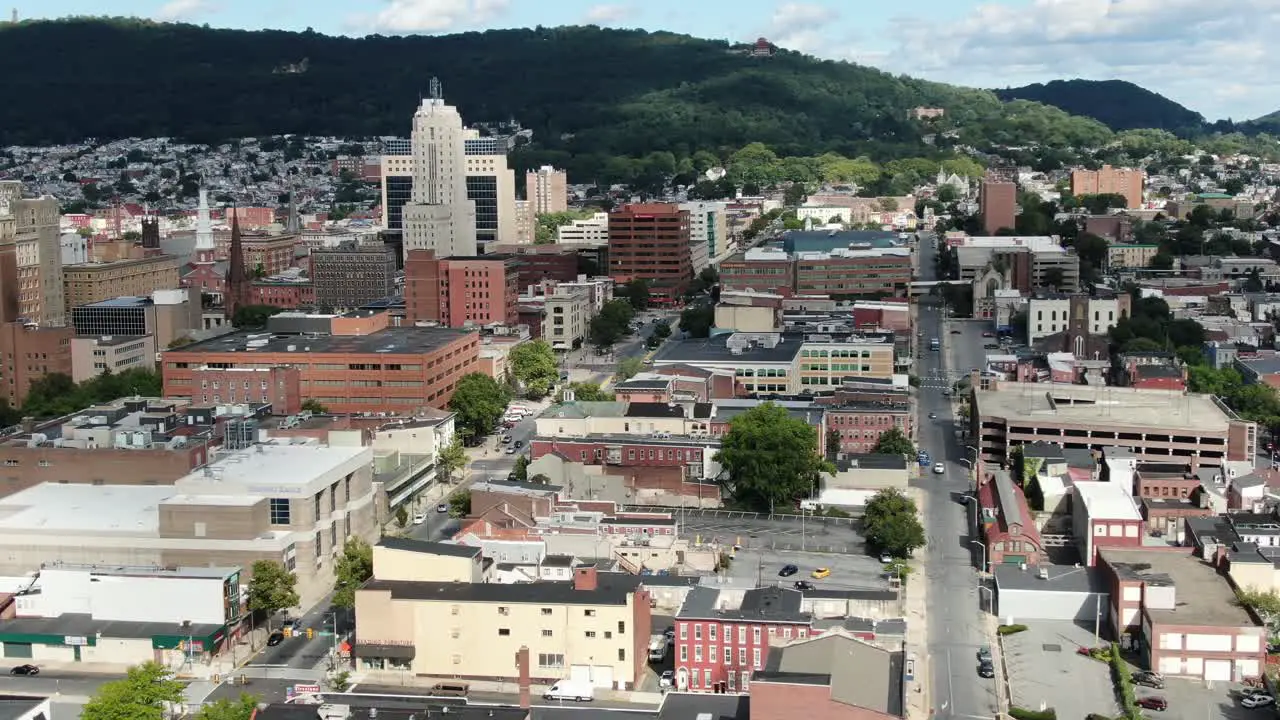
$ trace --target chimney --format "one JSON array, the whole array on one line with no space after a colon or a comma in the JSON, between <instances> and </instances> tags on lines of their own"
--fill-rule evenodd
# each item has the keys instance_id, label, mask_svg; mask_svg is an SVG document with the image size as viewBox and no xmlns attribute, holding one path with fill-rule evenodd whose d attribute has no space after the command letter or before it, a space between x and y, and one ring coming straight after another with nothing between
<instances>
[{"instance_id":1,"label":"chimney","mask_svg":"<svg viewBox=\"0 0 1280 720\"><path fill-rule=\"evenodd\" d=\"M25 416L21 418L22 432L28 434L35 432L36 423L35 418L31 416Z\"/></svg>"},{"instance_id":2,"label":"chimney","mask_svg":"<svg viewBox=\"0 0 1280 720\"><path fill-rule=\"evenodd\" d=\"M595 591L598 587L598 581L597 570L595 565L587 566L575 568L574 584L575 590L584 591Z\"/></svg>"},{"instance_id":3,"label":"chimney","mask_svg":"<svg viewBox=\"0 0 1280 720\"><path fill-rule=\"evenodd\" d=\"M516 660L518 675L519 701L519 707L525 710L529 710L531 706L530 652L528 646L523 646L516 652Z\"/></svg>"}]
</instances>

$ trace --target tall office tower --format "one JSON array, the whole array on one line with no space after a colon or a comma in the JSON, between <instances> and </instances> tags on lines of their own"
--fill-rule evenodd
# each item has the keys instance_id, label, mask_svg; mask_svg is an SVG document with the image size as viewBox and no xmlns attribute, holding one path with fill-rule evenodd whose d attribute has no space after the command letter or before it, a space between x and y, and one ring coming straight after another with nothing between
<instances>
[{"instance_id":1,"label":"tall office tower","mask_svg":"<svg viewBox=\"0 0 1280 720\"><path fill-rule=\"evenodd\" d=\"M1142 208L1145 174L1142 169L1126 168L1114 168L1109 165L1104 165L1098 170L1077 169L1072 171L1070 178L1071 193L1076 196L1091 194L1117 194L1125 197L1127 209Z\"/></svg>"},{"instance_id":2,"label":"tall office tower","mask_svg":"<svg viewBox=\"0 0 1280 720\"><path fill-rule=\"evenodd\" d=\"M17 267L17 289L19 304L18 315L27 320L47 326L65 326L65 310L60 235L60 205L54 197L25 198L23 184L18 181L2 181L0 185L0 215L10 215L14 221Z\"/></svg>"},{"instance_id":3,"label":"tall office tower","mask_svg":"<svg viewBox=\"0 0 1280 720\"><path fill-rule=\"evenodd\" d=\"M988 235L993 235L1002 228L1014 229L1017 206L1017 187L1014 183L989 178L982 181L979 193L980 216L983 229Z\"/></svg>"},{"instance_id":4,"label":"tall office tower","mask_svg":"<svg viewBox=\"0 0 1280 720\"><path fill-rule=\"evenodd\" d=\"M199 202L197 212L195 250L197 263L214 263L216 247L212 226L207 194L207 190L202 187L199 191Z\"/></svg>"},{"instance_id":5,"label":"tall office tower","mask_svg":"<svg viewBox=\"0 0 1280 720\"><path fill-rule=\"evenodd\" d=\"M689 212L673 204L662 203L626 204L608 214L608 250L609 274L618 284L640 279L648 282L651 302L657 305L673 305L681 299L693 278Z\"/></svg>"},{"instance_id":6,"label":"tall office tower","mask_svg":"<svg viewBox=\"0 0 1280 720\"><path fill-rule=\"evenodd\" d=\"M477 254L475 202L468 200L465 170L464 129L458 109L443 102L438 82L433 79L431 97L424 99L414 116L411 140L413 153L413 185L411 199L403 208L403 235L404 251L426 249L434 251L437 257L468 256Z\"/></svg>"},{"instance_id":7,"label":"tall office tower","mask_svg":"<svg viewBox=\"0 0 1280 720\"><path fill-rule=\"evenodd\" d=\"M464 137L465 171L468 198L475 203L476 221L476 241L481 244L496 242L509 243L516 240L516 208L514 171L507 165L507 147L505 142L497 138L480 136L476 130L466 129Z\"/></svg>"},{"instance_id":8,"label":"tall office tower","mask_svg":"<svg viewBox=\"0 0 1280 720\"><path fill-rule=\"evenodd\" d=\"M543 166L538 169L526 172L526 196L531 206L531 212L535 215L567 211L568 205L567 175L565 171L556 169L550 166Z\"/></svg>"}]
</instances>

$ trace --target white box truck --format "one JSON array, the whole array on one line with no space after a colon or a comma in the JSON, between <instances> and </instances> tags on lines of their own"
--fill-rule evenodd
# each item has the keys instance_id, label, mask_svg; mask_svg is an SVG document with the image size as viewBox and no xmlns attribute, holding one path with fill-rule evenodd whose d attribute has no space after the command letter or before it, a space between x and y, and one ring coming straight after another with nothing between
<instances>
[{"instance_id":1,"label":"white box truck","mask_svg":"<svg viewBox=\"0 0 1280 720\"><path fill-rule=\"evenodd\" d=\"M588 681L568 679L563 679L558 681L542 695L547 700L554 700L591 701L594 697L594 686Z\"/></svg>"},{"instance_id":2,"label":"white box truck","mask_svg":"<svg viewBox=\"0 0 1280 720\"><path fill-rule=\"evenodd\" d=\"M651 636L648 646L648 657L650 662L661 662L666 659L668 651L668 642L664 634L655 634Z\"/></svg>"}]
</instances>

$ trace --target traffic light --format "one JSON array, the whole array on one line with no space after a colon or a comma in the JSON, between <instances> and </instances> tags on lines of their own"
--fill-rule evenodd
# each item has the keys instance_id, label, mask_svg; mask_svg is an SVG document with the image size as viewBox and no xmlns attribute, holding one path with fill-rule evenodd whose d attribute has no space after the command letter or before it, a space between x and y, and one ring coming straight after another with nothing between
<instances>
[{"instance_id":1,"label":"traffic light","mask_svg":"<svg viewBox=\"0 0 1280 720\"><path fill-rule=\"evenodd\" d=\"M312 628L307 628L306 633L306 637L311 640L314 636L314 629Z\"/></svg>"}]
</instances>

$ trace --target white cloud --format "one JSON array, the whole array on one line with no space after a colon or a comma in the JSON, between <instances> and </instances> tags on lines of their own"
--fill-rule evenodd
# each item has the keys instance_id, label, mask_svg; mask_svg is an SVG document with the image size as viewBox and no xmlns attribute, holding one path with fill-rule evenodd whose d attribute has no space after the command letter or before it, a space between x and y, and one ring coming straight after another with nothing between
<instances>
[{"instance_id":1,"label":"white cloud","mask_svg":"<svg viewBox=\"0 0 1280 720\"><path fill-rule=\"evenodd\" d=\"M172 0L159 8L155 15L156 20L168 22L174 22L190 20L194 17L215 11L216 7L205 0Z\"/></svg>"},{"instance_id":2,"label":"white cloud","mask_svg":"<svg viewBox=\"0 0 1280 720\"><path fill-rule=\"evenodd\" d=\"M356 16L347 21L349 26L390 33L441 32L467 27L477 26L491 21L505 13L508 8L509 0L389 0L386 8L371 16Z\"/></svg>"},{"instance_id":3,"label":"white cloud","mask_svg":"<svg viewBox=\"0 0 1280 720\"><path fill-rule=\"evenodd\" d=\"M830 42L827 30L840 15L834 8L814 3L788 2L780 5L776 8L764 33L764 37L777 46L796 51L827 56Z\"/></svg>"},{"instance_id":4,"label":"white cloud","mask_svg":"<svg viewBox=\"0 0 1280 720\"><path fill-rule=\"evenodd\" d=\"M604 4L591 6L584 15L584 22L588 24L605 25L611 25L620 22L633 14L634 10L631 6L617 4Z\"/></svg>"},{"instance_id":5,"label":"white cloud","mask_svg":"<svg viewBox=\"0 0 1280 720\"><path fill-rule=\"evenodd\" d=\"M1280 106L1280 78L1269 55L1273 38L1280 36L1280 0L1231 0L1206 13L1203 0L1036 0L1028 5L1015 6L1007 2L982 4L957 21L898 18L888 36L897 38L897 46L884 59L886 69L938 80L983 87L1014 85L1060 78L1125 79L1161 93L1214 119L1228 114L1240 119L1270 112ZM1240 93L1240 83L1252 87L1252 94ZM861 57L853 50L841 54L850 59Z\"/></svg>"}]
</instances>

